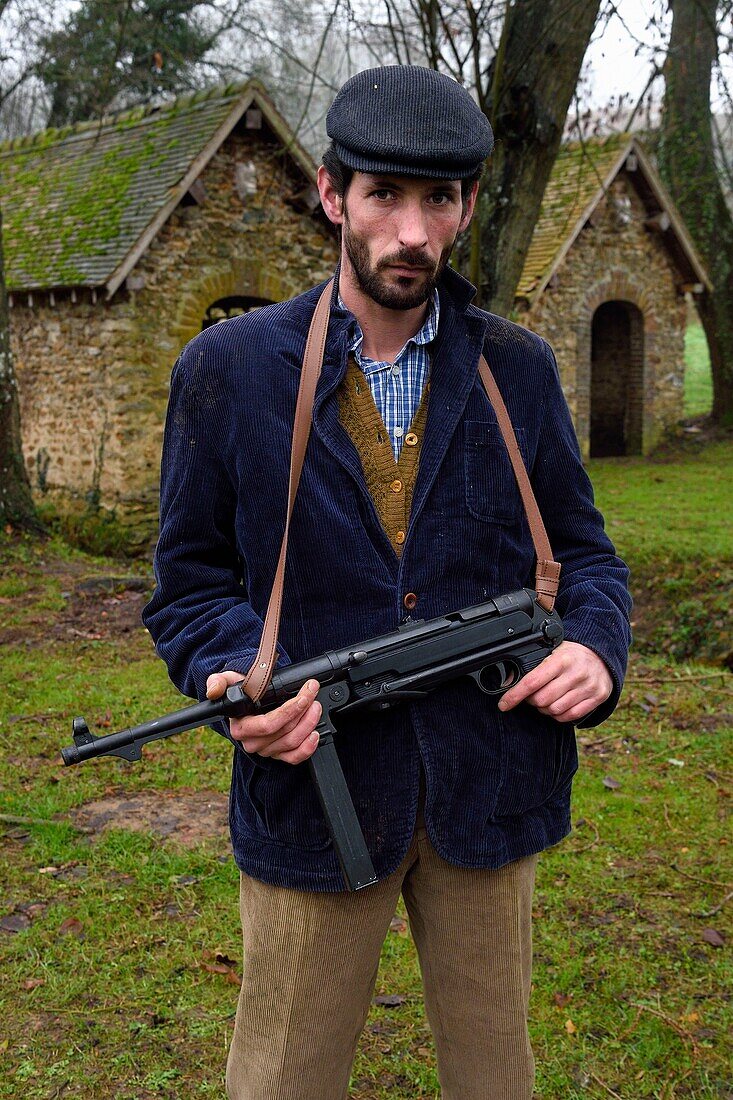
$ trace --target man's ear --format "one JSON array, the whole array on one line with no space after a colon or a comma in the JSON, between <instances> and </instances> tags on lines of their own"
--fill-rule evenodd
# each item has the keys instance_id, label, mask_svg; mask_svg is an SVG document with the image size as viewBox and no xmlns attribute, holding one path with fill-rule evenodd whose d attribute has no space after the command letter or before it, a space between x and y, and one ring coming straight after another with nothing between
<instances>
[{"instance_id":1,"label":"man's ear","mask_svg":"<svg viewBox=\"0 0 733 1100\"><path fill-rule=\"evenodd\" d=\"M321 165L318 170L317 179L317 184L322 205L328 219L335 225L341 225L344 219L343 212L343 197L335 190L332 180L325 167Z\"/></svg>"},{"instance_id":2,"label":"man's ear","mask_svg":"<svg viewBox=\"0 0 733 1100\"><path fill-rule=\"evenodd\" d=\"M474 212L479 186L479 182L475 181L468 196L464 201L465 208L459 228L459 233L464 231L470 223Z\"/></svg>"}]
</instances>

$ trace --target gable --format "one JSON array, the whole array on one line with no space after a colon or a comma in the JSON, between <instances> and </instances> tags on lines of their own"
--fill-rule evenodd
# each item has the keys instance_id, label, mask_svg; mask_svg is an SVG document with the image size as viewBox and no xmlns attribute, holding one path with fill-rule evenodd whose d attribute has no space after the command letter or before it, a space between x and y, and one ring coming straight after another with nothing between
<instances>
[{"instance_id":1,"label":"gable","mask_svg":"<svg viewBox=\"0 0 733 1100\"><path fill-rule=\"evenodd\" d=\"M105 287L112 293L221 143L253 102L266 116L276 137L283 142L304 175L304 184L316 172L261 89L252 83L194 94L157 108L138 108L118 116L20 138L0 146L0 184L7 286L9 291L76 286Z\"/></svg>"},{"instance_id":2,"label":"gable","mask_svg":"<svg viewBox=\"0 0 733 1100\"><path fill-rule=\"evenodd\" d=\"M710 281L679 214L653 166L635 137L628 134L613 134L603 138L569 143L561 147L546 188L539 216L516 292L516 297L535 302L572 246L581 230L625 166L651 218L663 212L666 216L663 238L676 266L689 282L698 282L709 288Z\"/></svg>"}]
</instances>

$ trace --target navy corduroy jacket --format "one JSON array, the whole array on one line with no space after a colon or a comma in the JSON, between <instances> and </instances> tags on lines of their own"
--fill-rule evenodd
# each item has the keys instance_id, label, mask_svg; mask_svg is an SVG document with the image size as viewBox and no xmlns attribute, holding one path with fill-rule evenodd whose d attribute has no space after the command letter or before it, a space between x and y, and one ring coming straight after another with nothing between
<instances>
[{"instance_id":1,"label":"navy corduroy jacket","mask_svg":"<svg viewBox=\"0 0 733 1100\"><path fill-rule=\"evenodd\" d=\"M280 662L295 661L390 631L405 620L404 595L417 594L413 618L430 618L533 584L534 554L522 503L493 411L476 372L482 348L504 396L562 575L557 605L568 637L600 654L614 678L613 696L583 723L593 725L611 713L620 694L629 642L627 571L605 534L581 460L552 352L541 337L470 305L473 289L450 269L440 281L441 320L433 351L429 408L406 540L398 560L375 510L354 445L339 421L337 390L346 370L348 315L334 302L308 449L291 525L280 635ZM157 589L143 616L175 684L187 695L204 699L207 676L225 669L247 672L258 645L284 528L294 406L307 331L322 286L296 298L210 327L186 346L173 371L162 463L160 536L155 558ZM504 715L471 681L462 681L385 714L361 714L342 720L338 753L377 872L383 878L399 865L414 832L421 760L426 779L425 825L436 852L455 865L493 868L556 843L570 830L570 787L577 764L574 728L543 716L527 703ZM237 751L234 755L229 820L238 867L260 880L300 889L335 892L344 886L308 769Z\"/></svg>"}]
</instances>

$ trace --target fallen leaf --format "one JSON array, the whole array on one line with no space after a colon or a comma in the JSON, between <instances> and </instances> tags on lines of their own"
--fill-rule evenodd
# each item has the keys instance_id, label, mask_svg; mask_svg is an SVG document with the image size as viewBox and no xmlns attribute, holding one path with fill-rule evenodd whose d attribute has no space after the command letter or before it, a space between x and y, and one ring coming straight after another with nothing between
<instances>
[{"instance_id":1,"label":"fallen leaf","mask_svg":"<svg viewBox=\"0 0 733 1100\"><path fill-rule=\"evenodd\" d=\"M241 979L235 969L236 963L225 954L221 952L215 952L213 955L214 962L201 961L201 967L208 972L223 975L226 981L237 986L241 986ZM211 953L207 952L204 958L211 958Z\"/></svg>"},{"instance_id":2,"label":"fallen leaf","mask_svg":"<svg viewBox=\"0 0 733 1100\"><path fill-rule=\"evenodd\" d=\"M80 919L73 917L69 917L63 921L58 930L58 935L73 935L80 939L83 932L83 926Z\"/></svg>"},{"instance_id":3,"label":"fallen leaf","mask_svg":"<svg viewBox=\"0 0 733 1100\"><path fill-rule=\"evenodd\" d=\"M568 1034L575 1034L577 1030L571 1019L567 1019L565 1023L565 1029Z\"/></svg>"},{"instance_id":4,"label":"fallen leaf","mask_svg":"<svg viewBox=\"0 0 733 1100\"><path fill-rule=\"evenodd\" d=\"M45 980L40 978L36 978L32 979L26 979L23 983L23 988L28 991L32 990L40 986L45 985Z\"/></svg>"},{"instance_id":5,"label":"fallen leaf","mask_svg":"<svg viewBox=\"0 0 733 1100\"><path fill-rule=\"evenodd\" d=\"M407 930L407 922L403 919L395 915L390 922L390 931L400 933L405 933Z\"/></svg>"},{"instance_id":6,"label":"fallen leaf","mask_svg":"<svg viewBox=\"0 0 733 1100\"><path fill-rule=\"evenodd\" d=\"M712 928L704 928L702 934L702 939L715 948L722 948L725 944L725 936L720 932Z\"/></svg>"},{"instance_id":7,"label":"fallen leaf","mask_svg":"<svg viewBox=\"0 0 733 1100\"><path fill-rule=\"evenodd\" d=\"M384 995L378 996L373 1000L372 1004L388 1007L397 1007L405 1003L407 999L405 995L393 994L391 995Z\"/></svg>"},{"instance_id":8,"label":"fallen leaf","mask_svg":"<svg viewBox=\"0 0 733 1100\"><path fill-rule=\"evenodd\" d=\"M236 960L229 958L226 954L217 951L215 954L215 961L228 967L234 967L237 965Z\"/></svg>"},{"instance_id":9,"label":"fallen leaf","mask_svg":"<svg viewBox=\"0 0 733 1100\"><path fill-rule=\"evenodd\" d=\"M605 776L602 781L604 786L605 787L613 790L621 788L621 783L610 776Z\"/></svg>"},{"instance_id":10,"label":"fallen leaf","mask_svg":"<svg viewBox=\"0 0 733 1100\"><path fill-rule=\"evenodd\" d=\"M554 1000L556 1005L561 1008L566 1007L568 1003L572 1000L572 994L564 994L556 991L553 995Z\"/></svg>"}]
</instances>

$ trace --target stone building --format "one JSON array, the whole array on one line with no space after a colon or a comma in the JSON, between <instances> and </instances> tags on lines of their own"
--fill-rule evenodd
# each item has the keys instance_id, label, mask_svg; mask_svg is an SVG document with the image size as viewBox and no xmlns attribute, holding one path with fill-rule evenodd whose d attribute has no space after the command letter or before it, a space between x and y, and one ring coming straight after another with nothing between
<instances>
[{"instance_id":1,"label":"stone building","mask_svg":"<svg viewBox=\"0 0 733 1100\"><path fill-rule=\"evenodd\" d=\"M258 82L248 82L60 130L51 130L0 145L0 183L13 345L19 382L25 456L35 492L63 513L98 508L116 514L128 544L147 544L156 529L160 446L171 366L183 345L209 323L295 294L329 275L337 258L336 240L318 202L314 165ZM648 452L668 425L681 417L685 296L709 283L680 219L645 153L631 136L565 147L558 158L520 283L516 308L519 321L549 338L555 349L584 454Z\"/></svg>"},{"instance_id":2,"label":"stone building","mask_svg":"<svg viewBox=\"0 0 733 1100\"><path fill-rule=\"evenodd\" d=\"M101 506L118 514L130 545L147 543L156 528L161 437L171 368L180 348L203 327L221 318L296 294L331 274L337 258L336 240L318 202L314 166L260 85L251 83L183 97L165 106L140 108L110 118L14 140L0 148L0 184L13 348L20 392L24 450L34 490L61 511Z\"/></svg>"},{"instance_id":3,"label":"stone building","mask_svg":"<svg viewBox=\"0 0 733 1100\"><path fill-rule=\"evenodd\" d=\"M649 453L664 432L682 417L687 299L710 288L709 279L682 221L647 154L635 137L627 134L564 145L549 182L517 292L516 309L518 322L542 334L553 346L584 457Z\"/></svg>"}]
</instances>

